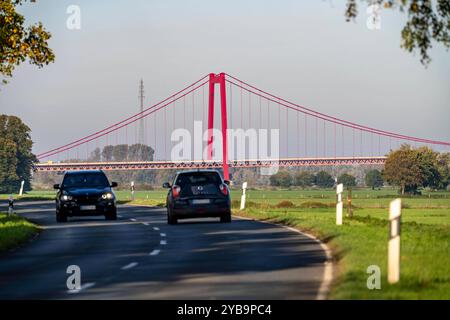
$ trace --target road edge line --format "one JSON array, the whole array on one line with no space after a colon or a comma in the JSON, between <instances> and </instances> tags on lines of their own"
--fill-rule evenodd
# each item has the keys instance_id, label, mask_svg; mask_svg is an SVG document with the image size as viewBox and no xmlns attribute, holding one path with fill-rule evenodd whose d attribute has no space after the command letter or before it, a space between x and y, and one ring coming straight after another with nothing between
<instances>
[{"instance_id":1,"label":"road edge line","mask_svg":"<svg viewBox=\"0 0 450 320\"><path fill-rule=\"evenodd\" d=\"M331 284L333 280L334 267L333 264L333 257L331 249L327 245L314 235L304 231L299 230L299 229L284 225L280 223L270 222L246 217L232 214L235 217L243 220L254 221L259 222L275 226L281 227L296 233L301 234L313 240L319 244L325 253L326 258L322 280L320 287L316 296L316 300L327 300L331 288Z\"/></svg>"}]
</instances>

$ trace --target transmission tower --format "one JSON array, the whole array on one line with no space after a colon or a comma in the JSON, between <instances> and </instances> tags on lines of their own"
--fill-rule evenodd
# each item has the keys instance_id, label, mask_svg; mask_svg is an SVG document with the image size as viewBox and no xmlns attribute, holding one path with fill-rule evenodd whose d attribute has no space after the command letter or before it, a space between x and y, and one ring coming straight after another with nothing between
<instances>
[{"instance_id":1,"label":"transmission tower","mask_svg":"<svg viewBox=\"0 0 450 320\"><path fill-rule=\"evenodd\" d=\"M144 109L144 84L142 78L140 81L139 92L140 112L142 113ZM145 145L144 125L144 121L142 117L139 121L139 137L138 135L139 140L139 144Z\"/></svg>"}]
</instances>

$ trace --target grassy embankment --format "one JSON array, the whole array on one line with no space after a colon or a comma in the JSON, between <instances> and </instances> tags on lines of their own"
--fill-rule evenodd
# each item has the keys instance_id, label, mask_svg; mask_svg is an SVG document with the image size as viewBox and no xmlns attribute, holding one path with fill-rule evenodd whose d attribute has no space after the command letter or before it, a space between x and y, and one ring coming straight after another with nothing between
<instances>
[{"instance_id":1,"label":"grassy embankment","mask_svg":"<svg viewBox=\"0 0 450 320\"><path fill-rule=\"evenodd\" d=\"M24 243L34 235L38 232L37 226L16 215L12 215L8 217L6 213L0 213L0 253L14 248Z\"/></svg>"}]
</instances>

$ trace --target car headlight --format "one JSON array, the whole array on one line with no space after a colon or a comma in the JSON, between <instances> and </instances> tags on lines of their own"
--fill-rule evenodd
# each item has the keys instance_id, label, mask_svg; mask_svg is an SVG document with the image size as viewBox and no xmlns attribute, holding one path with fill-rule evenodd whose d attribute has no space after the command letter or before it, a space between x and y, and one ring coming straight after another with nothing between
<instances>
[{"instance_id":1,"label":"car headlight","mask_svg":"<svg viewBox=\"0 0 450 320\"><path fill-rule=\"evenodd\" d=\"M68 195L62 195L61 198L61 200L66 201L70 201L74 198L72 196Z\"/></svg>"},{"instance_id":2,"label":"car headlight","mask_svg":"<svg viewBox=\"0 0 450 320\"><path fill-rule=\"evenodd\" d=\"M114 197L112 193L106 193L102 195L102 199L107 199L109 200L114 198L112 197Z\"/></svg>"}]
</instances>

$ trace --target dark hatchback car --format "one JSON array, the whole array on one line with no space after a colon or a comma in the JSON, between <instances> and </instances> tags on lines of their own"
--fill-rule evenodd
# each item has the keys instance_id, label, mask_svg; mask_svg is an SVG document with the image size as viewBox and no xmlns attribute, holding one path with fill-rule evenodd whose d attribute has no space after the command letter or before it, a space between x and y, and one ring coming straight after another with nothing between
<instances>
[{"instance_id":1,"label":"dark hatchback car","mask_svg":"<svg viewBox=\"0 0 450 320\"><path fill-rule=\"evenodd\" d=\"M118 183L112 182L111 185L103 171L99 170L96 171L70 171L65 173L62 183L54 185L54 188L58 190L56 197L56 218L57 222L67 222L67 217L78 216L104 215L106 220L117 220L116 198L112 188L116 187Z\"/></svg>"},{"instance_id":2,"label":"dark hatchback car","mask_svg":"<svg viewBox=\"0 0 450 320\"><path fill-rule=\"evenodd\" d=\"M220 222L231 222L231 204L229 186L229 182L222 180L221 176L217 171L209 170L204 170L200 171L189 171L181 172L177 174L172 185L167 182L162 186L169 189L167 200L167 214L168 224L176 224L179 219L202 217L220 217Z\"/></svg>"}]
</instances>

